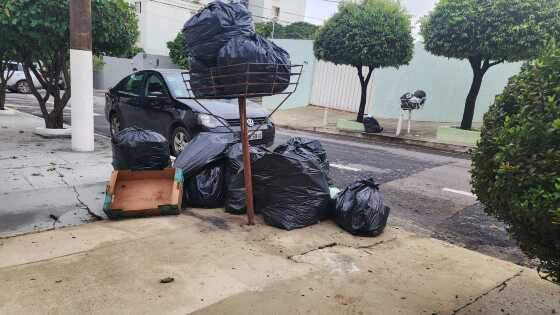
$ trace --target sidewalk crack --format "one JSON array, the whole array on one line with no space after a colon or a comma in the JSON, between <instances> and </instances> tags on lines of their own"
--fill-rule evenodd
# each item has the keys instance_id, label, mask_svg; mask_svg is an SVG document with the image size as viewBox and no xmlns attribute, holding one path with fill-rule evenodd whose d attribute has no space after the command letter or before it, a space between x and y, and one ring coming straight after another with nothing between
<instances>
[{"instance_id":1,"label":"sidewalk crack","mask_svg":"<svg viewBox=\"0 0 560 315\"><path fill-rule=\"evenodd\" d=\"M64 178L64 174L60 173L58 169L53 170L59 175L59 177L63 184L64 184L74 192L75 197L77 201L80 205L82 209L84 209L93 217L98 220L103 220L103 217L100 216L92 211L88 205L83 201L81 200L80 195L75 185L70 185Z\"/></svg>"},{"instance_id":2,"label":"sidewalk crack","mask_svg":"<svg viewBox=\"0 0 560 315\"><path fill-rule=\"evenodd\" d=\"M353 246L335 242L328 243L300 253L292 255L285 257L288 259L299 263L298 261L294 260L294 257L298 256L302 256L313 252L327 248L335 247L337 246L351 248L355 249L364 250L370 249L379 245L388 243L397 240L397 238L396 237L385 240L381 240L373 244L365 245Z\"/></svg>"},{"instance_id":3,"label":"sidewalk crack","mask_svg":"<svg viewBox=\"0 0 560 315\"><path fill-rule=\"evenodd\" d=\"M458 314L460 311L475 303L482 298L486 296L496 289L499 291L497 292L502 292L507 286L508 282L520 276L523 272L523 270L521 270L509 278L506 279L494 287L478 296L473 300L460 307L459 308L454 310L451 314L454 315Z\"/></svg>"},{"instance_id":4,"label":"sidewalk crack","mask_svg":"<svg viewBox=\"0 0 560 315\"><path fill-rule=\"evenodd\" d=\"M296 261L293 258L297 256L302 256L315 251L336 246L340 244L333 242L331 243L330 243L323 245L317 247L306 251L302 253L291 255L287 257L290 260Z\"/></svg>"}]
</instances>

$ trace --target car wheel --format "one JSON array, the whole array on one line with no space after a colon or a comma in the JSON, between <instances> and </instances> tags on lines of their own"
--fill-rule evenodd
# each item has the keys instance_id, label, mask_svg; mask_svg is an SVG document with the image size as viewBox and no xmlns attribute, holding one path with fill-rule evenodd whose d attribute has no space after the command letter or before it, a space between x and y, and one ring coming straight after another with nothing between
<instances>
[{"instance_id":1,"label":"car wheel","mask_svg":"<svg viewBox=\"0 0 560 315\"><path fill-rule=\"evenodd\" d=\"M29 84L25 80L21 80L16 83L16 90L18 93L25 94L29 94L31 91Z\"/></svg>"},{"instance_id":2,"label":"car wheel","mask_svg":"<svg viewBox=\"0 0 560 315\"><path fill-rule=\"evenodd\" d=\"M177 157L184 149L187 143L191 140L192 136L190 132L185 128L181 126L176 126L171 134L171 141L170 145L171 149L171 153L172 155Z\"/></svg>"},{"instance_id":3,"label":"car wheel","mask_svg":"<svg viewBox=\"0 0 560 315\"><path fill-rule=\"evenodd\" d=\"M120 131L121 125L121 121L119 115L115 113L112 113L110 117L110 133L111 137L114 137L116 133L117 133Z\"/></svg>"}]
</instances>

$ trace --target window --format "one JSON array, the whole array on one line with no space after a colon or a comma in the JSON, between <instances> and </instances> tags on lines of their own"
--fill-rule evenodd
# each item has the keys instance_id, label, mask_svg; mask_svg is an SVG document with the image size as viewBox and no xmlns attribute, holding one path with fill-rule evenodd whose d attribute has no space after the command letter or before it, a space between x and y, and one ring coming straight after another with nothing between
<instances>
[{"instance_id":1,"label":"window","mask_svg":"<svg viewBox=\"0 0 560 315\"><path fill-rule=\"evenodd\" d=\"M148 79L146 85L145 94L146 96L154 92L158 92L165 93L165 85L163 81L160 77L160 76L156 74L152 74Z\"/></svg>"},{"instance_id":2,"label":"window","mask_svg":"<svg viewBox=\"0 0 560 315\"><path fill-rule=\"evenodd\" d=\"M189 97L189 93L186 87L183 76L180 72L170 72L164 74L169 88L174 97L178 98L182 98Z\"/></svg>"},{"instance_id":3,"label":"window","mask_svg":"<svg viewBox=\"0 0 560 315\"><path fill-rule=\"evenodd\" d=\"M273 6L272 9L273 13L273 17L275 18L279 18L280 14L280 8L275 6Z\"/></svg>"},{"instance_id":4,"label":"window","mask_svg":"<svg viewBox=\"0 0 560 315\"><path fill-rule=\"evenodd\" d=\"M143 81L144 81L145 73L136 73L122 80L117 86L117 90L130 93L137 94L137 95L141 93Z\"/></svg>"}]
</instances>

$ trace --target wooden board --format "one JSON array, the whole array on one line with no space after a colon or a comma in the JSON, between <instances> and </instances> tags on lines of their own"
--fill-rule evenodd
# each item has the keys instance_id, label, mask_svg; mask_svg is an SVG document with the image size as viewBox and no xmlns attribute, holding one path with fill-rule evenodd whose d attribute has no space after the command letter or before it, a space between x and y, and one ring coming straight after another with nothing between
<instances>
[{"instance_id":1,"label":"wooden board","mask_svg":"<svg viewBox=\"0 0 560 315\"><path fill-rule=\"evenodd\" d=\"M131 216L144 215L159 215L163 212L170 212L177 215L181 209L183 178L180 170L170 168L159 171L114 171L107 186L104 209L109 217Z\"/></svg>"}]
</instances>

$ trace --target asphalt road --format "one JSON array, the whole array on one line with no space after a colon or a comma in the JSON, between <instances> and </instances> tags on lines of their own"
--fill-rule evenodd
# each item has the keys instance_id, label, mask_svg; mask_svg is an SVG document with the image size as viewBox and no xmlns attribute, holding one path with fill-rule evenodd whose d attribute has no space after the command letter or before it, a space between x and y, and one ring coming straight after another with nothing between
<instances>
[{"instance_id":1,"label":"asphalt road","mask_svg":"<svg viewBox=\"0 0 560 315\"><path fill-rule=\"evenodd\" d=\"M401 147L384 144L368 144L322 137L312 134L278 129L275 145L285 142L290 136L300 136L319 139L327 151L331 167L331 176L336 186L342 189L354 181L371 177L381 184L380 189L385 195L387 205L391 207L391 214L389 224L417 233L430 236L489 255L524 265L532 265L508 236L505 227L496 220L484 214L482 207L470 193L469 161L467 155L457 155L409 147ZM33 96L9 93L7 97L7 104L19 110L38 115L40 111ZM107 136L110 128L103 114L104 98L103 92L96 92L94 97L95 129L96 133ZM70 124L70 107L64 110L66 124Z\"/></svg>"}]
</instances>

